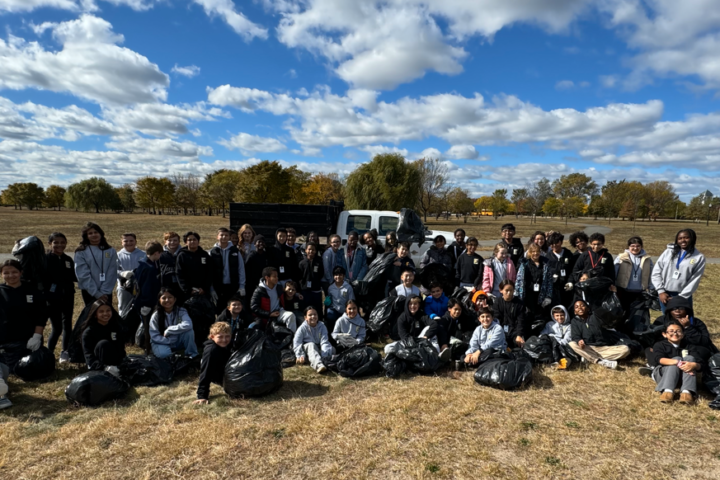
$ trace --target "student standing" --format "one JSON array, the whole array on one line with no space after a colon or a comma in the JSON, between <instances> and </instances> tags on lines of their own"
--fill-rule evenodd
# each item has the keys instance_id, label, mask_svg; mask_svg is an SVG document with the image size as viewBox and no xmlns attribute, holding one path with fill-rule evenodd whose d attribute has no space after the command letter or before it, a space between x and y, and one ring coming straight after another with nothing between
<instances>
[{"instance_id":1,"label":"student standing","mask_svg":"<svg viewBox=\"0 0 720 480\"><path fill-rule=\"evenodd\" d=\"M515 238L516 231L515 227L512 223L508 223L501 226L501 234L502 238L501 242L507 250L508 254L516 269L516 271L519 267L519 262L524 256L525 250L520 239Z\"/></svg>"},{"instance_id":2,"label":"student standing","mask_svg":"<svg viewBox=\"0 0 720 480\"><path fill-rule=\"evenodd\" d=\"M156 303L160 290L163 286L161 280L160 259L164 252L161 243L154 241L146 242L145 249L146 257L139 261L134 273L135 280L137 285L137 292L133 302L133 308L140 317L146 333L145 344L146 351L150 350L149 339L149 326L150 316L152 309Z\"/></svg>"},{"instance_id":3,"label":"student standing","mask_svg":"<svg viewBox=\"0 0 720 480\"><path fill-rule=\"evenodd\" d=\"M457 260L460 256L465 250L466 246L465 241L466 233L464 229L459 228L454 231L454 240L447 248L448 253L451 258L452 266L451 271L453 270L457 262Z\"/></svg>"},{"instance_id":4,"label":"student standing","mask_svg":"<svg viewBox=\"0 0 720 480\"><path fill-rule=\"evenodd\" d=\"M478 242L474 236L468 239L464 253L459 256L455 266L456 278L460 286L469 290L472 289L477 281L482 281L482 277L483 257L476 253Z\"/></svg>"},{"instance_id":5,"label":"student standing","mask_svg":"<svg viewBox=\"0 0 720 480\"><path fill-rule=\"evenodd\" d=\"M125 343L119 318L110 305L106 301L98 300L92 306L84 323L81 327L81 342L88 370L105 370L116 376L119 376L118 366L126 356Z\"/></svg>"},{"instance_id":6,"label":"student standing","mask_svg":"<svg viewBox=\"0 0 720 480\"><path fill-rule=\"evenodd\" d=\"M403 296L407 298L412 294L420 296L419 288L413 285L414 279L414 269L411 267L405 267L402 272L400 277L401 283L389 292L389 296Z\"/></svg>"},{"instance_id":7,"label":"student standing","mask_svg":"<svg viewBox=\"0 0 720 480\"><path fill-rule=\"evenodd\" d=\"M541 256L547 256L548 251L548 247L547 240L545 233L541 231L536 231L530 238L526 247L526 251L530 246L530 245L535 244L541 249Z\"/></svg>"},{"instance_id":8,"label":"student standing","mask_svg":"<svg viewBox=\"0 0 720 480\"><path fill-rule=\"evenodd\" d=\"M541 256L541 249L535 243L528 248L528 258L523 260L518 271L516 286L516 294L523 302L527 309L531 325L536 325L538 320L547 318L546 309L551 303L553 290L552 277L548 266L548 262L547 258Z\"/></svg>"},{"instance_id":9,"label":"student standing","mask_svg":"<svg viewBox=\"0 0 720 480\"><path fill-rule=\"evenodd\" d=\"M254 239L254 250L250 252L246 259L245 267L246 277L246 285L250 288L254 288L262 279L262 271L271 264L269 256L266 250L266 243L264 237L258 234Z\"/></svg>"},{"instance_id":10,"label":"student standing","mask_svg":"<svg viewBox=\"0 0 720 480\"><path fill-rule=\"evenodd\" d=\"M230 231L223 227L217 230L217 242L210 251L210 256L213 263L213 287L217 296L216 303L216 313L219 314L224 310L228 300L231 296L238 295L243 298L246 293L245 288L246 284L245 263L239 250L230 241Z\"/></svg>"},{"instance_id":11,"label":"student standing","mask_svg":"<svg viewBox=\"0 0 720 480\"><path fill-rule=\"evenodd\" d=\"M548 267L552 277L553 286L552 303L556 305L560 304L564 306L569 307L574 297L572 273L575 262L575 257L568 249L563 247L564 236L561 233L555 232L548 236L549 249L546 257L548 260Z\"/></svg>"},{"instance_id":12,"label":"student standing","mask_svg":"<svg viewBox=\"0 0 720 480\"><path fill-rule=\"evenodd\" d=\"M176 271L177 255L180 251L180 236L176 232L170 231L163 234L165 245L164 250L159 260L160 278L161 286L171 288L175 291L181 291L178 283Z\"/></svg>"},{"instance_id":13,"label":"student standing","mask_svg":"<svg viewBox=\"0 0 720 480\"><path fill-rule=\"evenodd\" d=\"M581 231L574 233L570 235L569 240L570 246L576 249L574 253L575 259L577 262L577 258L587 251L589 247L589 238L587 234Z\"/></svg>"},{"instance_id":14,"label":"student standing","mask_svg":"<svg viewBox=\"0 0 720 480\"><path fill-rule=\"evenodd\" d=\"M517 273L505 247L503 243L498 243L495 247L493 253L493 258L484 261L482 286L482 290L492 293L494 297L501 297L499 285L505 280L516 281Z\"/></svg>"},{"instance_id":15,"label":"student standing","mask_svg":"<svg viewBox=\"0 0 720 480\"><path fill-rule=\"evenodd\" d=\"M323 280L323 288L326 294L328 288L333 282L333 272L336 267L342 267L344 271L347 271L347 266L345 262L345 255L341 248L341 237L335 234L330 236L330 248L326 249L322 256L323 266L325 276Z\"/></svg>"},{"instance_id":16,"label":"student standing","mask_svg":"<svg viewBox=\"0 0 720 480\"><path fill-rule=\"evenodd\" d=\"M287 239L287 230L283 228L276 229L276 242L273 248L270 249L269 254L271 265L277 269L278 273L279 283L283 286L287 280L294 280L298 278L298 264L295 251L286 245Z\"/></svg>"},{"instance_id":17,"label":"student standing","mask_svg":"<svg viewBox=\"0 0 720 480\"><path fill-rule=\"evenodd\" d=\"M132 305L134 294L132 281L129 285L127 279L132 271L136 269L140 260L146 257L145 252L136 248L137 244L137 239L135 233L123 233L121 240L123 248L118 252L117 257L118 258L117 267L118 282L117 286L118 312L121 318L125 318L129 312Z\"/></svg>"},{"instance_id":18,"label":"student standing","mask_svg":"<svg viewBox=\"0 0 720 480\"><path fill-rule=\"evenodd\" d=\"M75 271L78 282L78 286L81 290L83 300L86 306L100 299L110 301L111 295L117 279L117 252L108 244L103 230L96 223L88 222L81 230L82 239L75 251Z\"/></svg>"},{"instance_id":19,"label":"student standing","mask_svg":"<svg viewBox=\"0 0 720 480\"><path fill-rule=\"evenodd\" d=\"M706 262L704 255L695 248L697 237L693 229L682 229L676 235L674 244L670 244L666 250L662 253L652 271L652 283L659 294L661 306L663 313L670 298L681 296L689 300L692 306L692 296L697 289L704 273Z\"/></svg>"},{"instance_id":20,"label":"student standing","mask_svg":"<svg viewBox=\"0 0 720 480\"><path fill-rule=\"evenodd\" d=\"M324 277L324 271L323 262L317 254L317 247L314 243L306 244L305 251L305 259L300 262L299 267L301 279L301 292L307 304L314 307L320 316L322 309L322 280Z\"/></svg>"},{"instance_id":21,"label":"student standing","mask_svg":"<svg viewBox=\"0 0 720 480\"><path fill-rule=\"evenodd\" d=\"M286 245L290 248L295 252L295 263L299 264L303 258L303 254L301 246L299 243L296 243L297 237L297 233L295 229L291 227L287 227L287 238Z\"/></svg>"},{"instance_id":22,"label":"student standing","mask_svg":"<svg viewBox=\"0 0 720 480\"><path fill-rule=\"evenodd\" d=\"M178 283L181 289L183 297L180 303L195 295L203 295L210 299L213 277L213 273L211 259L207 252L200 247L200 234L190 231L183 236L183 241L185 245L181 250L177 257L176 271L178 279Z\"/></svg>"},{"instance_id":23,"label":"student standing","mask_svg":"<svg viewBox=\"0 0 720 480\"><path fill-rule=\"evenodd\" d=\"M322 260L322 254L324 253L324 249L322 245L320 245L319 237L317 233L313 231L307 233L305 242L302 246L302 253L304 258L306 258L306 251L307 245L311 244L315 244L317 249L316 256Z\"/></svg>"},{"instance_id":24,"label":"student standing","mask_svg":"<svg viewBox=\"0 0 720 480\"><path fill-rule=\"evenodd\" d=\"M596 276L603 276L610 279L614 284L616 279L615 274L615 269L612 257L604 246L605 242L605 236L600 233L593 233L590 237L590 248L586 252L579 256L573 269L573 276L577 281L583 273L589 273L591 277Z\"/></svg>"},{"instance_id":25,"label":"student standing","mask_svg":"<svg viewBox=\"0 0 720 480\"><path fill-rule=\"evenodd\" d=\"M47 255L47 268L44 282L44 291L48 305L48 311L52 327L52 331L48 341L48 348L53 354L62 333L62 345L59 363L67 363L70 359L68 351L72 338L72 329L75 289L73 284L77 281L73 259L64 253L67 245L67 240L64 234L56 232L50 235L48 239L50 249Z\"/></svg>"},{"instance_id":26,"label":"student standing","mask_svg":"<svg viewBox=\"0 0 720 480\"><path fill-rule=\"evenodd\" d=\"M242 253L246 262L250 253L256 250L255 244L255 240L256 234L252 226L248 224L244 224L239 230L239 234L240 244L237 246Z\"/></svg>"},{"instance_id":27,"label":"student standing","mask_svg":"<svg viewBox=\"0 0 720 480\"><path fill-rule=\"evenodd\" d=\"M631 305L642 297L642 293L652 287L651 276L653 268L653 261L643 248L643 240L637 236L633 236L627 242L628 248L622 253L618 255L615 259L616 284L618 297L626 314L629 314Z\"/></svg>"},{"instance_id":28,"label":"student standing","mask_svg":"<svg viewBox=\"0 0 720 480\"><path fill-rule=\"evenodd\" d=\"M345 306L349 300L355 300L353 288L345 279L345 271L340 267L335 267L333 274L333 283L328 288L328 294L325 301L327 306L325 317L328 328L333 331L336 320L342 315L345 310Z\"/></svg>"},{"instance_id":29,"label":"student standing","mask_svg":"<svg viewBox=\"0 0 720 480\"><path fill-rule=\"evenodd\" d=\"M357 231L352 231L348 234L347 245L345 249L345 262L347 266L347 278L349 282L358 281L363 280L368 270L368 266L366 258L366 251L358 245L359 235Z\"/></svg>"},{"instance_id":30,"label":"student standing","mask_svg":"<svg viewBox=\"0 0 720 480\"><path fill-rule=\"evenodd\" d=\"M440 264L446 268L449 275L453 273L456 258L445 248L446 240L444 236L439 235L434 238L433 244L425 253L420 263L420 269L430 264Z\"/></svg>"},{"instance_id":31,"label":"student standing","mask_svg":"<svg viewBox=\"0 0 720 480\"><path fill-rule=\"evenodd\" d=\"M410 249L410 243L404 242L397 245L397 257L390 267L387 271L389 286L388 284L389 290L393 289L402 283L401 276L402 272L409 268L411 268L414 272L415 268L414 261L409 257Z\"/></svg>"},{"instance_id":32,"label":"student standing","mask_svg":"<svg viewBox=\"0 0 720 480\"><path fill-rule=\"evenodd\" d=\"M376 233L372 230L365 233L361 238L361 242L365 250L366 256L366 260L368 265L372 263L375 259L381 256L385 251L383 247L377 241Z\"/></svg>"}]
</instances>

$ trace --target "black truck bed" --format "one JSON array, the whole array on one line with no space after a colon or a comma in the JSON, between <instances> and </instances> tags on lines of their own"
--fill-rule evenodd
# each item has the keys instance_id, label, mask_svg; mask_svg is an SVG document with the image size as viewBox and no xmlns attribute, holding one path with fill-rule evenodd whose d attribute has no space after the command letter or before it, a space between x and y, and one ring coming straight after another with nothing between
<instances>
[{"instance_id":1,"label":"black truck bed","mask_svg":"<svg viewBox=\"0 0 720 480\"><path fill-rule=\"evenodd\" d=\"M230 203L230 228L238 231L243 224L250 224L256 233L272 239L277 228L284 227L293 227L299 236L304 235L311 231L315 231L320 237L326 237L334 233L339 215L344 208L343 202L333 202L329 205L274 204L268 203Z\"/></svg>"}]
</instances>

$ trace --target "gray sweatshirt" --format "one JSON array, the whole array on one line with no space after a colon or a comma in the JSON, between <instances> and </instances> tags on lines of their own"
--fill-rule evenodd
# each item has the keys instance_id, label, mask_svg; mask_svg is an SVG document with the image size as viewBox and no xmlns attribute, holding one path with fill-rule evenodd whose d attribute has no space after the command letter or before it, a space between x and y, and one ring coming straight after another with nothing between
<instances>
[{"instance_id":1,"label":"gray sweatshirt","mask_svg":"<svg viewBox=\"0 0 720 480\"><path fill-rule=\"evenodd\" d=\"M565 319L562 324L553 319L547 323L541 333L541 336L545 334L554 337L562 345L567 345L571 339L571 320L565 307L561 305L556 305L552 310L559 308L562 309L565 315Z\"/></svg>"},{"instance_id":2,"label":"gray sweatshirt","mask_svg":"<svg viewBox=\"0 0 720 480\"><path fill-rule=\"evenodd\" d=\"M658 259L653 269L651 277L652 284L656 287L658 293L669 292L678 292L680 296L687 298L691 297L698 287L701 279L704 273L706 263L704 255L695 249L693 253L687 255L680 261L682 251L677 257L673 258L673 246L671 243Z\"/></svg>"},{"instance_id":3,"label":"gray sweatshirt","mask_svg":"<svg viewBox=\"0 0 720 480\"><path fill-rule=\"evenodd\" d=\"M347 335L355 339L358 344L363 343L366 336L366 325L364 320L357 313L354 318L350 318L344 313L337 321L333 331L332 336L336 341L340 335Z\"/></svg>"},{"instance_id":4,"label":"gray sweatshirt","mask_svg":"<svg viewBox=\"0 0 720 480\"><path fill-rule=\"evenodd\" d=\"M117 281L118 270L117 269L118 260L116 251L111 248L103 250L95 246L88 246L83 250L74 253L75 271L78 281L78 286L81 290L85 290L91 295L96 298L106 295L111 295ZM102 281L101 275L105 275Z\"/></svg>"},{"instance_id":5,"label":"gray sweatshirt","mask_svg":"<svg viewBox=\"0 0 720 480\"><path fill-rule=\"evenodd\" d=\"M118 275L124 271L130 271L134 270L138 267L139 261L146 257L145 252L137 248L131 252L127 252L123 247L117 254L117 267ZM119 281L120 279L118 277L118 286L120 285Z\"/></svg>"},{"instance_id":6,"label":"gray sweatshirt","mask_svg":"<svg viewBox=\"0 0 720 480\"><path fill-rule=\"evenodd\" d=\"M304 357L305 353L302 346L307 343L313 343L319 346L322 357L328 357L332 355L333 349L329 341L327 329L323 322L319 321L315 327L311 327L307 322L303 322L297 330L294 337L293 344L293 349L297 358Z\"/></svg>"},{"instance_id":7,"label":"gray sweatshirt","mask_svg":"<svg viewBox=\"0 0 720 480\"><path fill-rule=\"evenodd\" d=\"M341 287L337 287L334 282L328 287L328 293L332 300L331 308L337 312L344 312L348 300L355 299L353 288L346 280Z\"/></svg>"},{"instance_id":8,"label":"gray sweatshirt","mask_svg":"<svg viewBox=\"0 0 720 480\"><path fill-rule=\"evenodd\" d=\"M498 349L505 352L507 346L504 331L496 319L493 321L487 330L481 325L474 330L470 343L470 348L466 351L466 355L473 354L479 350L484 351L488 349Z\"/></svg>"},{"instance_id":9,"label":"gray sweatshirt","mask_svg":"<svg viewBox=\"0 0 720 480\"><path fill-rule=\"evenodd\" d=\"M184 308L180 307L179 309L170 313L165 312L165 335L169 336L182 334L182 333L193 330L193 325L188 313ZM151 341L156 344L164 344L166 345L171 343L171 339L165 336L160 334L158 320L158 312L153 312L149 326Z\"/></svg>"}]
</instances>

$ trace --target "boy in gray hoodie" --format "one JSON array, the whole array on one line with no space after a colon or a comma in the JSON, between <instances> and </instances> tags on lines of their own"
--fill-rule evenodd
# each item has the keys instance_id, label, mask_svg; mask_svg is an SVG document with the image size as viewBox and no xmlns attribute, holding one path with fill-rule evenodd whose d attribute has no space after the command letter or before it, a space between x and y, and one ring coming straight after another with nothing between
<instances>
[{"instance_id":1,"label":"boy in gray hoodie","mask_svg":"<svg viewBox=\"0 0 720 480\"><path fill-rule=\"evenodd\" d=\"M125 317L129 312L133 302L134 294L132 286L134 282L127 283L132 276L132 272L138 267L140 261L146 258L145 252L137 248L136 249L137 241L135 233L123 233L121 240L123 247L117 254L117 268L118 282L117 286L118 312L121 317Z\"/></svg>"},{"instance_id":2,"label":"boy in gray hoodie","mask_svg":"<svg viewBox=\"0 0 720 480\"><path fill-rule=\"evenodd\" d=\"M296 331L293 343L293 349L295 353L297 364L303 364L308 361L313 369L320 373L324 373L327 369L321 360L332 356L334 352L333 348L329 341L327 328L325 327L324 323L319 321L317 312L314 307L310 306L305 309L305 320Z\"/></svg>"},{"instance_id":3,"label":"boy in gray hoodie","mask_svg":"<svg viewBox=\"0 0 720 480\"><path fill-rule=\"evenodd\" d=\"M561 345L568 345L571 340L571 320L565 307L561 305L556 305L551 311L552 320L547 323L541 333L541 335L548 335L552 337Z\"/></svg>"}]
</instances>

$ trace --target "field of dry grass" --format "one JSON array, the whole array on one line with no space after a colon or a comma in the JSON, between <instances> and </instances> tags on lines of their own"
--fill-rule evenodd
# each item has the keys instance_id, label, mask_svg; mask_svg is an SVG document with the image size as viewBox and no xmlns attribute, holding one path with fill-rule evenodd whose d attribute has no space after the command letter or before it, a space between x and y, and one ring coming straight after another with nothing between
<instances>
[{"instance_id":1,"label":"field of dry grass","mask_svg":"<svg viewBox=\"0 0 720 480\"><path fill-rule=\"evenodd\" d=\"M614 372L598 367L562 371L536 367L532 384L522 391L505 392L475 385L471 373L440 372L435 376L404 376L395 380L379 377L353 381L331 374L318 376L307 366L285 369L285 384L277 393L261 399L229 400L218 386L212 386L210 406L194 407L196 377L184 377L167 386L134 388L125 399L96 408L74 408L64 399L64 388L80 370L63 364L49 381L25 383L13 377L10 381L12 408L0 412L0 479L79 478L118 479L180 478L239 479L249 478L406 479L490 478L495 479L578 478L611 479L715 479L720 468L720 413L707 408L710 397L703 395L697 407L665 406L657 401L652 380L636 373L642 362L636 359ZM25 236L33 229L77 228L87 217L107 226L111 236L126 228L134 229L143 239L187 222L202 233L211 233L217 224L204 217L155 217L136 215L66 217L65 224L52 223L58 212L41 212L27 221L25 230L2 216L3 224ZM704 319L720 344L720 311L714 302L720 293L720 265L710 265L695 299L698 317Z\"/></svg>"}]
</instances>

